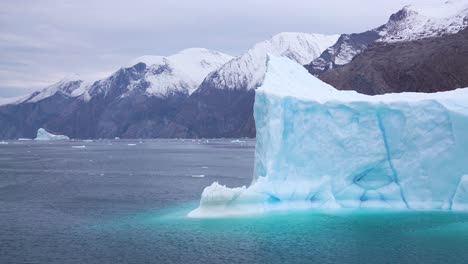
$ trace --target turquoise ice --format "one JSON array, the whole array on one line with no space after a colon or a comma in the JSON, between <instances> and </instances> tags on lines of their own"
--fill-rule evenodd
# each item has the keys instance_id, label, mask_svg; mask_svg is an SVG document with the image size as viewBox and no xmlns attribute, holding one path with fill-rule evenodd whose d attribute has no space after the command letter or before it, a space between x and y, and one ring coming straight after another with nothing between
<instances>
[{"instance_id":1,"label":"turquoise ice","mask_svg":"<svg viewBox=\"0 0 468 264\"><path fill-rule=\"evenodd\" d=\"M203 217L257 213L275 210L358 208L425 210L468 210L468 89L430 94L408 93L367 96L351 91L339 91L312 76L300 65L287 59L270 56L267 61L267 73L262 87L257 88L254 108L257 134L254 177L251 186L231 189L216 183L206 188L203 192L199 208L189 214L193 217Z\"/></svg>"}]
</instances>

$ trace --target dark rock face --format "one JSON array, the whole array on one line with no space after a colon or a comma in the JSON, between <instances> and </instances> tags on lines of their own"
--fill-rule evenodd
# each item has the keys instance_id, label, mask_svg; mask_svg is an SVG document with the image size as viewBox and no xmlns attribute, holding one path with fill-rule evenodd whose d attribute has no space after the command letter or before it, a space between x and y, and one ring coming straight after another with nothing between
<instances>
[{"instance_id":1,"label":"dark rock face","mask_svg":"<svg viewBox=\"0 0 468 264\"><path fill-rule=\"evenodd\" d=\"M166 98L154 97L150 97L143 95L138 95L111 100L107 100L103 97L96 97L87 102L81 100L77 100L70 104L60 116L47 122L46 127L55 130L61 130L62 133L72 138L112 138L116 137L127 138L156 138L164 126L174 117L176 110L187 97L187 94L174 94Z\"/></svg>"},{"instance_id":2,"label":"dark rock face","mask_svg":"<svg viewBox=\"0 0 468 264\"><path fill-rule=\"evenodd\" d=\"M231 137L255 137L255 126L253 116L253 106L255 94L255 90L237 89L220 89L214 88L202 87L190 96L180 109L172 122L161 132L160 137L171 138L208 138Z\"/></svg>"},{"instance_id":3,"label":"dark rock face","mask_svg":"<svg viewBox=\"0 0 468 264\"><path fill-rule=\"evenodd\" d=\"M38 129L44 126L49 120L57 118L63 112L61 111L70 104L72 100L69 96L61 92L59 92L54 95L38 102L17 104L1 106L0 109L0 138L3 139L31 138L35 138ZM56 133L62 131L50 129L50 131Z\"/></svg>"},{"instance_id":4,"label":"dark rock face","mask_svg":"<svg viewBox=\"0 0 468 264\"><path fill-rule=\"evenodd\" d=\"M161 130L175 115L177 109L189 95L183 92L176 92L164 97L149 96L144 92L150 85L143 77L146 66L143 62L132 67L121 69L108 79L97 82L90 88L91 99L87 101L78 99L73 102L64 110L60 116L47 122L47 126L56 130L61 129L62 133L72 138L112 138L116 137L127 138L153 138L158 137ZM127 88L132 85L131 91Z\"/></svg>"},{"instance_id":5,"label":"dark rock face","mask_svg":"<svg viewBox=\"0 0 468 264\"><path fill-rule=\"evenodd\" d=\"M248 88L248 78L239 78L234 86L225 86L226 81L216 71L200 85L199 89L189 96L188 89L177 89L163 96L151 96L145 92L151 84L143 78L149 69L143 62L130 67L121 69L108 78L94 83L88 90L89 94L74 98L71 93L80 86L81 82L62 83L59 91L51 96L39 101L31 100L40 93L33 94L22 103L0 106L0 139L34 138L38 129L42 127L55 134L67 135L72 138L158 138L207 138L230 137L255 137L255 125L253 115L253 109L255 90ZM346 35L342 35L337 43L306 67L312 73L331 85L343 90L353 90L370 95L399 92L438 92L468 86L468 28L454 35L446 35L414 41L388 42L378 42L380 32L388 29L380 27L363 33ZM409 15L404 9L391 17L389 22L396 23ZM171 67L163 66L151 69L155 75L172 71Z\"/></svg>"},{"instance_id":6,"label":"dark rock face","mask_svg":"<svg viewBox=\"0 0 468 264\"><path fill-rule=\"evenodd\" d=\"M72 138L84 139L91 138L112 138L116 137L129 138L156 138L164 127L174 118L176 111L188 96L188 92L173 92L165 97L149 96L144 91L149 87L149 83L144 80L143 75L146 68L146 64L140 63L132 67L121 69L109 78L95 83L89 88L90 100L85 100L85 96L73 97L63 91L58 91L55 95L36 102L26 102L19 104L0 106L0 139L14 139L23 137L34 138L38 129L42 127L56 134L66 135Z\"/></svg>"},{"instance_id":7,"label":"dark rock face","mask_svg":"<svg viewBox=\"0 0 468 264\"><path fill-rule=\"evenodd\" d=\"M339 67L347 63L352 60L352 58L366 49L368 45L379 39L379 32L381 28L370 30L362 33L346 34L341 35L337 42L332 46L323 52L320 57L311 62L310 64L305 66L308 71L315 76L319 76L328 71Z\"/></svg>"},{"instance_id":8,"label":"dark rock face","mask_svg":"<svg viewBox=\"0 0 468 264\"><path fill-rule=\"evenodd\" d=\"M342 67L330 71L321 75L320 78L324 81L339 89L346 90L353 90L370 95L401 92L434 92L450 90L457 88L468 87L468 28L456 34L407 42L385 43L377 42L368 47L363 53L355 57L352 62Z\"/></svg>"},{"instance_id":9,"label":"dark rock face","mask_svg":"<svg viewBox=\"0 0 468 264\"><path fill-rule=\"evenodd\" d=\"M127 138L156 138L164 127L173 119L179 106L186 100L188 94L182 93L163 98L140 95L111 101L107 101L101 97L97 97L87 102L75 98L71 98L58 94L34 103L26 103L15 105L8 105L0 107L0 139L34 138L38 129L42 127L54 133L67 135L71 138L85 139L92 138L112 138L116 137Z\"/></svg>"}]
</instances>

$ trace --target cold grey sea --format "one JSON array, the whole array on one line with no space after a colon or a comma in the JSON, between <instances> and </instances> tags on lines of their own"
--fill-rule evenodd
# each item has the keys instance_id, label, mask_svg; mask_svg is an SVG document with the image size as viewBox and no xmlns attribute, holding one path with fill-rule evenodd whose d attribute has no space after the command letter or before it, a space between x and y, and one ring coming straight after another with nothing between
<instances>
[{"instance_id":1,"label":"cold grey sea","mask_svg":"<svg viewBox=\"0 0 468 264\"><path fill-rule=\"evenodd\" d=\"M468 263L468 214L436 212L351 212L331 213L315 211L305 212L289 212L221 219L190 219L185 215L196 207L203 189L215 181L233 187L248 185L252 179L255 141L221 139L217 140L115 140L46 142L26 141L10 141L0 144L0 264L19 263L200 263L453 263Z\"/></svg>"}]
</instances>

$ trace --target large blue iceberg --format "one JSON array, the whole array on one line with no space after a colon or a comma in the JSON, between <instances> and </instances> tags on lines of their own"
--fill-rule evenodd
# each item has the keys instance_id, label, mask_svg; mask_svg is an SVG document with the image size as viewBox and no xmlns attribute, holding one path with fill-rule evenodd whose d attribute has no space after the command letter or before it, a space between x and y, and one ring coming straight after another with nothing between
<instances>
[{"instance_id":1,"label":"large blue iceberg","mask_svg":"<svg viewBox=\"0 0 468 264\"><path fill-rule=\"evenodd\" d=\"M275 210L291 210L315 208L379 208L421 210L468 210L468 89L430 94L408 93L367 96L351 91L339 91L309 74L303 67L287 59L270 56L267 63L267 72L263 85L256 92L254 111L257 131L254 178L251 186L231 189L216 183L203 190L199 208L189 213L190 217L212 217L229 215L259 213Z\"/></svg>"}]
</instances>

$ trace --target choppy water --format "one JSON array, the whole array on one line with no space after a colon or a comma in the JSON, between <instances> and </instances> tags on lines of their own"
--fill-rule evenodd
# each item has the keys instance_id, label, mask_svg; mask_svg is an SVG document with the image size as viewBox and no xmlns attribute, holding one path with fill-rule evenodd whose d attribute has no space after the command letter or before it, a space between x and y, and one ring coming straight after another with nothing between
<instances>
[{"instance_id":1,"label":"choppy water","mask_svg":"<svg viewBox=\"0 0 468 264\"><path fill-rule=\"evenodd\" d=\"M254 141L232 142L228 140L192 141L170 140L121 141L90 142L41 142L23 141L0 145L0 263L393 263L468 263L468 214L425 212L378 213L374 212L313 212L279 213L261 216L224 219L190 219L185 217L186 213L196 207L201 191L215 180L232 187L250 184L252 172Z\"/></svg>"}]
</instances>

